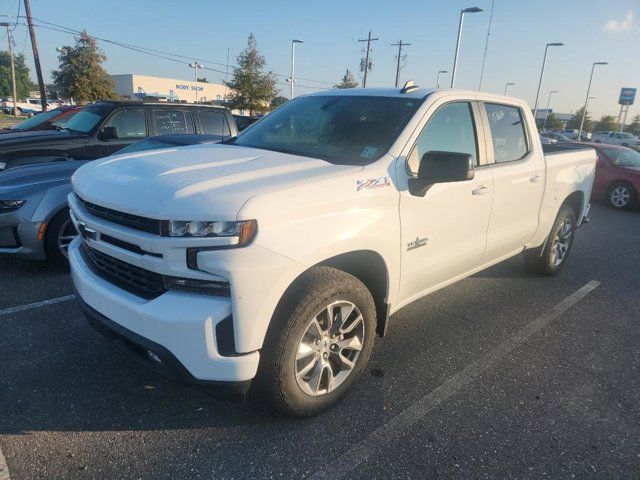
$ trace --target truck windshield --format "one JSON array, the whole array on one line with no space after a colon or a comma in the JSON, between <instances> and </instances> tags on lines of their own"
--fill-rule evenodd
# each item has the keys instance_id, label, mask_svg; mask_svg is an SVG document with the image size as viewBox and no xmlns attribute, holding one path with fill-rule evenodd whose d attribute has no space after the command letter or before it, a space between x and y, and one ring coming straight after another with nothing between
<instances>
[{"instance_id":1,"label":"truck windshield","mask_svg":"<svg viewBox=\"0 0 640 480\"><path fill-rule=\"evenodd\" d=\"M88 133L103 119L113 110L113 106L103 105L89 105L79 112L67 123L65 128L73 132Z\"/></svg>"},{"instance_id":2,"label":"truck windshield","mask_svg":"<svg viewBox=\"0 0 640 480\"><path fill-rule=\"evenodd\" d=\"M623 149L603 148L604 151L607 157L617 166L636 167L640 168L640 153L630 149Z\"/></svg>"},{"instance_id":3,"label":"truck windshield","mask_svg":"<svg viewBox=\"0 0 640 480\"><path fill-rule=\"evenodd\" d=\"M325 95L319 96L299 97L270 114L229 142L234 145L258 148L321 159L338 164L362 165L371 163L383 156L388 150L424 100L423 99L375 96L360 96Z\"/></svg>"}]
</instances>

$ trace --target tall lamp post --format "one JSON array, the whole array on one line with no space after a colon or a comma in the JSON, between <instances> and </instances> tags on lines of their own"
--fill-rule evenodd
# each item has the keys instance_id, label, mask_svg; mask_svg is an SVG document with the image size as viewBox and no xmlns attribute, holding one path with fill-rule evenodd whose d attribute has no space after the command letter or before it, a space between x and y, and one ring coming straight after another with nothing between
<instances>
[{"instance_id":1,"label":"tall lamp post","mask_svg":"<svg viewBox=\"0 0 640 480\"><path fill-rule=\"evenodd\" d=\"M0 25L2 27L7 27L8 46L10 55L11 77L12 81L13 101L13 116L16 117L18 116L17 109L17 97L16 88L15 71L13 49L13 38L12 33L10 29L10 24L6 22L2 22Z\"/></svg>"},{"instance_id":2,"label":"tall lamp post","mask_svg":"<svg viewBox=\"0 0 640 480\"><path fill-rule=\"evenodd\" d=\"M543 126L542 130L544 131L546 127L547 120L549 113L550 103L552 94L556 93L560 93L558 91L552 90L549 93L548 99Z\"/></svg>"},{"instance_id":3,"label":"tall lamp post","mask_svg":"<svg viewBox=\"0 0 640 480\"><path fill-rule=\"evenodd\" d=\"M564 46L565 43L555 42L553 43L547 43L545 49L540 77L536 95L534 107L534 122L537 117L538 104L541 87L545 70L547 55L549 47Z\"/></svg>"},{"instance_id":4,"label":"tall lamp post","mask_svg":"<svg viewBox=\"0 0 640 480\"><path fill-rule=\"evenodd\" d=\"M294 94L295 72L295 45L298 43L304 43L302 40L294 39L291 42L291 75L289 79L290 83L290 99L294 99Z\"/></svg>"},{"instance_id":5,"label":"tall lamp post","mask_svg":"<svg viewBox=\"0 0 640 480\"><path fill-rule=\"evenodd\" d=\"M445 70L441 70L437 72L437 79L436 84L437 88L440 88L440 78L441 74L445 74L449 72Z\"/></svg>"},{"instance_id":6,"label":"tall lamp post","mask_svg":"<svg viewBox=\"0 0 640 480\"><path fill-rule=\"evenodd\" d=\"M588 85L582 117L579 130L578 139L579 141L581 138L583 129L587 111L589 100L590 89L592 84L593 77L595 68L598 65L607 65L609 62L595 62L592 64L592 68Z\"/></svg>"},{"instance_id":7,"label":"tall lamp post","mask_svg":"<svg viewBox=\"0 0 640 480\"><path fill-rule=\"evenodd\" d=\"M202 67L204 66L196 61L193 61L195 62L189 64L189 68L190 67L194 69L195 92L195 102L197 105L198 101L198 69L204 68Z\"/></svg>"},{"instance_id":8,"label":"tall lamp post","mask_svg":"<svg viewBox=\"0 0 640 480\"><path fill-rule=\"evenodd\" d=\"M507 93L509 86L515 86L516 84L512 82L508 82L505 84L504 95L507 95Z\"/></svg>"},{"instance_id":9,"label":"tall lamp post","mask_svg":"<svg viewBox=\"0 0 640 480\"><path fill-rule=\"evenodd\" d=\"M460 46L462 33L464 14L467 13L478 13L484 11L477 7L470 7L461 10L460 15L458 32L455 53L453 66L451 78L451 88L454 88L455 84L456 73Z\"/></svg>"}]
</instances>

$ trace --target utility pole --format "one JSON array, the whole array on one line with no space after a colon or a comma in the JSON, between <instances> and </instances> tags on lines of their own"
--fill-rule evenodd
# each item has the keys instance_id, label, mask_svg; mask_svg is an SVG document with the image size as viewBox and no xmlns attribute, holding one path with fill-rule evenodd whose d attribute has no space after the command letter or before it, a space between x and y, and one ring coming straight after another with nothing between
<instances>
[{"instance_id":1,"label":"utility pole","mask_svg":"<svg viewBox=\"0 0 640 480\"><path fill-rule=\"evenodd\" d=\"M189 67L194 69L195 94L195 102L197 105L198 101L198 69L204 68L203 67L203 65L198 63L197 61L193 61L195 62L189 64Z\"/></svg>"},{"instance_id":2,"label":"utility pole","mask_svg":"<svg viewBox=\"0 0 640 480\"><path fill-rule=\"evenodd\" d=\"M301 40L297 39L293 39L291 42L291 75L289 79L290 81L290 99L292 100L294 97L294 83L296 82L295 77L295 45L298 43L305 43Z\"/></svg>"},{"instance_id":3,"label":"utility pole","mask_svg":"<svg viewBox=\"0 0 640 480\"><path fill-rule=\"evenodd\" d=\"M397 64L395 82L395 87L398 88L399 86L399 79L401 67L401 60L407 59L406 58L406 54L403 59L402 52L402 47L412 45L408 43L403 43L402 39L398 42L390 45L393 46L398 46Z\"/></svg>"},{"instance_id":4,"label":"utility pole","mask_svg":"<svg viewBox=\"0 0 640 480\"><path fill-rule=\"evenodd\" d=\"M371 42L380 40L377 38L371 38L371 29L368 34L368 39L359 39L358 42L367 42L366 53L365 57L364 62L361 62L361 69L364 73L363 84L363 88L367 87L366 86L368 72L371 68L370 56L371 48Z\"/></svg>"},{"instance_id":5,"label":"utility pole","mask_svg":"<svg viewBox=\"0 0 640 480\"><path fill-rule=\"evenodd\" d=\"M0 26L6 27L7 29L8 42L10 58L11 70L12 81L13 97L13 116L16 117L18 116L17 111L17 97L16 88L15 71L13 49L13 38L12 33L9 27L9 23L4 22L0 24Z\"/></svg>"},{"instance_id":6,"label":"utility pole","mask_svg":"<svg viewBox=\"0 0 640 480\"><path fill-rule=\"evenodd\" d=\"M37 43L34 30L29 0L24 0L25 9L30 36L32 47L36 71L39 87L42 109L43 113L47 108L47 103L45 87L43 79L39 56Z\"/></svg>"}]
</instances>

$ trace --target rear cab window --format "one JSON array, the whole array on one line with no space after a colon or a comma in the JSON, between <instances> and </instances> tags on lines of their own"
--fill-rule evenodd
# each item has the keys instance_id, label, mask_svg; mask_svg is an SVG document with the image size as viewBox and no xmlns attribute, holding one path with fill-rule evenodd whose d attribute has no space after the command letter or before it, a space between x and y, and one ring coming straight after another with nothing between
<instances>
[{"instance_id":1,"label":"rear cab window","mask_svg":"<svg viewBox=\"0 0 640 480\"><path fill-rule=\"evenodd\" d=\"M509 105L490 103L483 103L487 116L492 139L495 163L499 164L512 162L524 159L530 152L524 120L523 113L519 107Z\"/></svg>"}]
</instances>

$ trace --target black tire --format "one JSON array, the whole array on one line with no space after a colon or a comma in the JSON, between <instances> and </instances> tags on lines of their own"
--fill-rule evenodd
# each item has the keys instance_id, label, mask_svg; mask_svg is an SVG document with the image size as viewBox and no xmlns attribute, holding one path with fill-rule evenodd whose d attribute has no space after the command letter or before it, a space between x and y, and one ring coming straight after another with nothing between
<instances>
[{"instance_id":1,"label":"black tire","mask_svg":"<svg viewBox=\"0 0 640 480\"><path fill-rule=\"evenodd\" d=\"M576 226L576 217L574 211L564 204L560 210L552 227L549 235L545 243L541 247L524 251L524 259L526 267L533 272L543 275L550 276L559 272L565 264L572 248ZM570 224L569 235L564 242L562 240L564 229L568 221ZM557 249L560 248L559 243L562 243L562 251L565 252L560 255ZM560 261L557 256L561 256Z\"/></svg>"},{"instance_id":2,"label":"black tire","mask_svg":"<svg viewBox=\"0 0 640 480\"><path fill-rule=\"evenodd\" d=\"M610 186L607 192L607 202L610 207L617 210L627 210L632 208L635 204L637 193L632 185L626 182L616 182Z\"/></svg>"},{"instance_id":3,"label":"black tire","mask_svg":"<svg viewBox=\"0 0 640 480\"><path fill-rule=\"evenodd\" d=\"M69 208L65 208L55 215L48 224L45 234L44 243L46 256L48 261L54 264L62 266L68 265L68 260L66 256L60 248L58 242L63 230L74 232L73 224L70 224Z\"/></svg>"},{"instance_id":4,"label":"black tire","mask_svg":"<svg viewBox=\"0 0 640 480\"><path fill-rule=\"evenodd\" d=\"M291 416L307 417L319 414L337 403L358 378L367 365L373 347L376 328L376 312L373 299L368 289L354 276L330 267L313 267L296 280L279 305L267 333L261 355L261 361L255 384L258 395L280 412ZM300 360L296 360L296 352L313 319L318 317L326 307L336 301L350 302L358 308L363 318L363 335L362 348L350 372L335 389L317 396L312 396L304 391L296 378L296 369ZM319 358L317 352L314 358Z\"/></svg>"}]
</instances>

